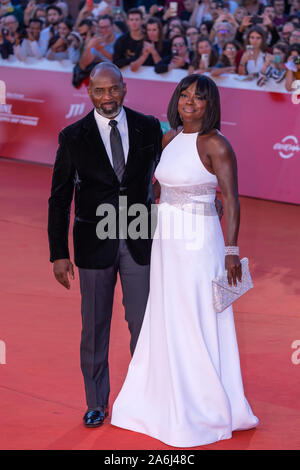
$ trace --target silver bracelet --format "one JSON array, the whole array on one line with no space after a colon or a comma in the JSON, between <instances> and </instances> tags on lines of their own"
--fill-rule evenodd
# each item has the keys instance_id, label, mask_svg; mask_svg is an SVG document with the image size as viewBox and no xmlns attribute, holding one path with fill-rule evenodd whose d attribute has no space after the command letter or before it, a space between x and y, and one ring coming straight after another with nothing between
<instances>
[{"instance_id":1,"label":"silver bracelet","mask_svg":"<svg viewBox=\"0 0 300 470\"><path fill-rule=\"evenodd\" d=\"M237 246L225 246L225 256L230 255L235 255L239 256L239 247Z\"/></svg>"}]
</instances>

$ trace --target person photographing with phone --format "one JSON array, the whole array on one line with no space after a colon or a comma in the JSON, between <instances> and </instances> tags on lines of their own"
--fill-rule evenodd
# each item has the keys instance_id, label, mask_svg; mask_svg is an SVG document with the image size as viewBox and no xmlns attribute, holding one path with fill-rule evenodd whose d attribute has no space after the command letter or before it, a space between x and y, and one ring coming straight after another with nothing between
<instances>
[{"instance_id":1,"label":"person photographing with phone","mask_svg":"<svg viewBox=\"0 0 300 470\"><path fill-rule=\"evenodd\" d=\"M216 65L218 56L211 42L208 37L200 37L197 42L196 47L196 51L195 56L189 69L189 74L195 73L202 74L202 73L210 71L210 68Z\"/></svg>"},{"instance_id":2,"label":"person photographing with phone","mask_svg":"<svg viewBox=\"0 0 300 470\"><path fill-rule=\"evenodd\" d=\"M263 86L271 77L276 83L280 83L284 79L286 72L285 65L288 49L287 45L282 42L278 42L273 48L272 54L267 54L265 59L265 63L259 75L257 83L258 86Z\"/></svg>"},{"instance_id":3,"label":"person photographing with phone","mask_svg":"<svg viewBox=\"0 0 300 470\"><path fill-rule=\"evenodd\" d=\"M279 34L274 24L273 23L272 18L268 11L272 7L265 7L262 15L252 15L244 16L236 32L235 39L238 42L243 45L244 43L244 35L248 30L254 26L259 26L265 31L269 47L271 47L280 40Z\"/></svg>"},{"instance_id":4,"label":"person photographing with phone","mask_svg":"<svg viewBox=\"0 0 300 470\"><path fill-rule=\"evenodd\" d=\"M72 63L76 63L79 58L79 50L75 51L72 46L72 42L67 39L72 31L73 24L70 20L66 19L59 22L57 28L57 34L52 37L49 42L49 47L45 57L49 60L65 60L69 59Z\"/></svg>"},{"instance_id":5,"label":"person photographing with phone","mask_svg":"<svg viewBox=\"0 0 300 470\"><path fill-rule=\"evenodd\" d=\"M242 56L238 70L239 75L256 75L260 73L262 69L265 64L266 53L267 47L266 42L266 38L264 30L258 26L253 26L248 32L246 40L246 50Z\"/></svg>"},{"instance_id":6,"label":"person photographing with phone","mask_svg":"<svg viewBox=\"0 0 300 470\"><path fill-rule=\"evenodd\" d=\"M193 52L188 50L188 45L186 37L181 35L177 35L172 38L171 46L172 54L161 60L155 67L155 73L164 73L169 72L174 69L182 69L186 70L188 69L193 57Z\"/></svg>"},{"instance_id":7,"label":"person photographing with phone","mask_svg":"<svg viewBox=\"0 0 300 470\"><path fill-rule=\"evenodd\" d=\"M14 15L21 26L24 26L24 15L22 7L19 5L13 5L13 3L9 0L0 0L0 18L2 18L8 15Z\"/></svg>"},{"instance_id":8,"label":"person photographing with phone","mask_svg":"<svg viewBox=\"0 0 300 470\"><path fill-rule=\"evenodd\" d=\"M6 59L11 55L13 55L13 46L11 42L9 41L8 36L9 38L9 33L8 29L4 27L0 27L0 56L2 59Z\"/></svg>"}]
</instances>

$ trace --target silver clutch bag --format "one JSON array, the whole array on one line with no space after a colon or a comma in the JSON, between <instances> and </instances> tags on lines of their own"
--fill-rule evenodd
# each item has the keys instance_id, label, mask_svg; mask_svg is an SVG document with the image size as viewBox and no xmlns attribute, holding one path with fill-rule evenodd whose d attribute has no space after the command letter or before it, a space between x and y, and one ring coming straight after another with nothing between
<instances>
[{"instance_id":1,"label":"silver clutch bag","mask_svg":"<svg viewBox=\"0 0 300 470\"><path fill-rule=\"evenodd\" d=\"M236 300L248 291L254 287L250 273L248 263L248 258L244 258L241 260L242 276L242 280L240 283L237 279L237 286L229 286L227 276L227 270L221 275L216 278L212 281L213 301L213 305L216 312L219 313L226 309L229 306Z\"/></svg>"}]
</instances>

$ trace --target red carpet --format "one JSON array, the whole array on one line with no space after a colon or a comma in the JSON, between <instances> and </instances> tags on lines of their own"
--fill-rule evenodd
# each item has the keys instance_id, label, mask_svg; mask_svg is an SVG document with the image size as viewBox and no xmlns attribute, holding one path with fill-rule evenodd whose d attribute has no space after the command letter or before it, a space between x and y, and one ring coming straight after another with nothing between
<instances>
[{"instance_id":1,"label":"red carpet","mask_svg":"<svg viewBox=\"0 0 300 470\"><path fill-rule=\"evenodd\" d=\"M0 449L174 449L146 436L115 428L106 421L102 428L88 430L82 424L82 416L85 411L84 391L79 360L79 348L81 323L78 273L70 291L67 291L55 281L49 261L46 226L47 220L47 205L52 169L41 166L0 160L0 309L0 339L6 343L6 364L0 364ZM255 288L235 304L235 315L245 392L254 412L260 419L260 426L254 430L233 433L233 439L205 446L200 449L300 449L300 412L299 391L300 365L293 364L291 358L294 351L291 346L294 340L300 340L299 270L300 262L299 238L300 228L300 206L241 198L242 214L240 236L241 255L249 258ZM118 283L113 317L110 356L111 378L111 404L120 388L129 362L129 337L122 307L120 287Z\"/></svg>"}]
</instances>

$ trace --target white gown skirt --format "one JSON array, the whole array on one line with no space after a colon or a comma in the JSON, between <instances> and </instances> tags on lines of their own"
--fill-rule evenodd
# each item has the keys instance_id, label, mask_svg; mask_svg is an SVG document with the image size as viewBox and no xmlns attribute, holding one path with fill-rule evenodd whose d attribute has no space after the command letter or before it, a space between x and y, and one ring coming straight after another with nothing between
<instances>
[{"instance_id":1,"label":"white gown skirt","mask_svg":"<svg viewBox=\"0 0 300 470\"><path fill-rule=\"evenodd\" d=\"M257 426L258 420L254 415L244 395L232 307L218 314L213 309L211 280L224 271L224 239L217 215L195 215L165 203L158 206L158 222L153 242L151 258L150 293L142 327L135 352L129 366L127 377L113 406L111 423L119 427L146 434L174 447L188 447L199 446L230 438L233 430L244 430Z\"/></svg>"}]
</instances>

